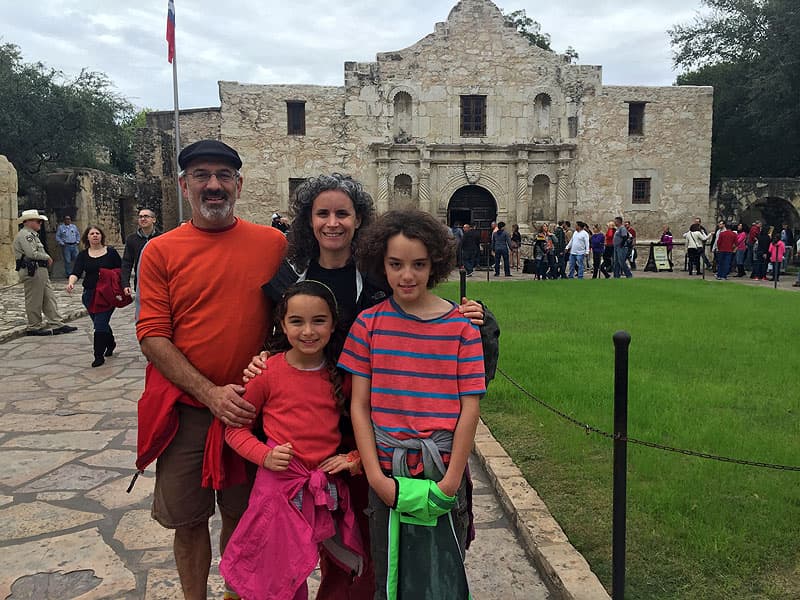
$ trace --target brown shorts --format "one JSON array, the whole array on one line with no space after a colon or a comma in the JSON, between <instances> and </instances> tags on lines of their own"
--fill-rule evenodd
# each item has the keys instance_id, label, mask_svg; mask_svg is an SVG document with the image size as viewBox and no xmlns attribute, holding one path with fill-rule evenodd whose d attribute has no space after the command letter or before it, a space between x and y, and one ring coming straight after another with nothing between
<instances>
[{"instance_id":1,"label":"brown shorts","mask_svg":"<svg viewBox=\"0 0 800 600\"><path fill-rule=\"evenodd\" d=\"M177 407L179 419L178 431L170 444L158 459L156 465L156 477L152 510L152 517L165 527L172 529L196 525L207 521L215 513L215 499L223 515L238 520L246 509L252 482L217 491L201 486L203 457L207 433L213 418L209 410L178 403Z\"/></svg>"}]
</instances>

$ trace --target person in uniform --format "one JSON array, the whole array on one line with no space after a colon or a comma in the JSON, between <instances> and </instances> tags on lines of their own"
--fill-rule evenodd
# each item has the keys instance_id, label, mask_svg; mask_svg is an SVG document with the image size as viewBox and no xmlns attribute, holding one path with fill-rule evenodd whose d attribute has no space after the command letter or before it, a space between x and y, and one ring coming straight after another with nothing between
<instances>
[{"instance_id":1,"label":"person in uniform","mask_svg":"<svg viewBox=\"0 0 800 600\"><path fill-rule=\"evenodd\" d=\"M71 216L65 215L63 219L63 223L58 226L56 233L56 240L61 249L64 262L64 267L65 277L69 277L72 272L73 266L78 254L78 244L80 240L80 233L76 225L72 223Z\"/></svg>"},{"instance_id":2,"label":"person in uniform","mask_svg":"<svg viewBox=\"0 0 800 600\"><path fill-rule=\"evenodd\" d=\"M13 243L17 272L24 287L26 311L28 324L25 334L35 336L57 335L77 331L76 327L66 325L58 312L56 299L50 282L48 269L52 264L52 258L47 254L39 237L39 231L47 217L40 215L36 209L24 210L18 221L23 225ZM49 327L45 327L42 316L43 312Z\"/></svg>"}]
</instances>

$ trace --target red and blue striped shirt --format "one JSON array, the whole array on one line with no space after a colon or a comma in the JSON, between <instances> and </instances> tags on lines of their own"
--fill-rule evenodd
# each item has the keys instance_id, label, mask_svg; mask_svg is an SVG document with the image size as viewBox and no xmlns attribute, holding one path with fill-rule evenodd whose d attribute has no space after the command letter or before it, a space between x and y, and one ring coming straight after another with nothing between
<instances>
[{"instance_id":1,"label":"red and blue striped shirt","mask_svg":"<svg viewBox=\"0 0 800 600\"><path fill-rule=\"evenodd\" d=\"M454 431L460 414L462 396L484 394L485 390L483 354L479 330L453 306L452 310L435 319L423 320L404 312L391 298L359 314L352 326L339 360L340 367L356 375L371 379L371 416L374 424L396 439L427 438L435 431ZM412 475L418 475L423 469L418 451L408 450L408 466ZM382 469L390 473L392 449L378 445L377 450ZM446 465L450 455L442 455Z\"/></svg>"}]
</instances>

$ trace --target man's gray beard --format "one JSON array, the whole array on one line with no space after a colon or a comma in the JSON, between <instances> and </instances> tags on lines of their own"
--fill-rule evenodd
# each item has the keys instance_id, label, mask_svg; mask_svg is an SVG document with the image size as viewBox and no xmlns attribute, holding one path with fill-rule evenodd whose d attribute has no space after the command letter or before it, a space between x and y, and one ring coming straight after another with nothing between
<instances>
[{"instance_id":1,"label":"man's gray beard","mask_svg":"<svg viewBox=\"0 0 800 600\"><path fill-rule=\"evenodd\" d=\"M200 213L205 219L210 221L225 222L230 217L233 212L233 205L228 198L226 199L224 205L217 207L210 207L204 203L201 198L200 207Z\"/></svg>"}]
</instances>

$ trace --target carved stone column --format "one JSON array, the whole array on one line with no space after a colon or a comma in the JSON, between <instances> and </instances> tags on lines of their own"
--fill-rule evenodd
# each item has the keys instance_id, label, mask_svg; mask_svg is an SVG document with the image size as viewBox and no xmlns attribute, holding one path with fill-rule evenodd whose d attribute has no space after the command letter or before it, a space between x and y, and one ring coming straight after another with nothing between
<instances>
[{"instance_id":1,"label":"carved stone column","mask_svg":"<svg viewBox=\"0 0 800 600\"><path fill-rule=\"evenodd\" d=\"M385 163L379 163L377 171L377 180L378 188L376 202L376 209L378 214L381 214L389 210L389 192L388 169L388 165Z\"/></svg>"},{"instance_id":2,"label":"carved stone column","mask_svg":"<svg viewBox=\"0 0 800 600\"><path fill-rule=\"evenodd\" d=\"M528 165L527 152L520 152L518 156L517 169L516 209L516 219L522 234L530 232L529 221L529 206Z\"/></svg>"},{"instance_id":3,"label":"carved stone column","mask_svg":"<svg viewBox=\"0 0 800 600\"><path fill-rule=\"evenodd\" d=\"M419 197L419 210L433 214L431 204L430 181L430 171L428 163L423 163L420 168L419 175L418 193Z\"/></svg>"},{"instance_id":4,"label":"carved stone column","mask_svg":"<svg viewBox=\"0 0 800 600\"><path fill-rule=\"evenodd\" d=\"M559 220L567 218L568 212L569 196L569 192L568 188L569 184L568 177L569 171L567 165L563 165L558 168L557 172L558 176L556 198L555 219Z\"/></svg>"}]
</instances>

